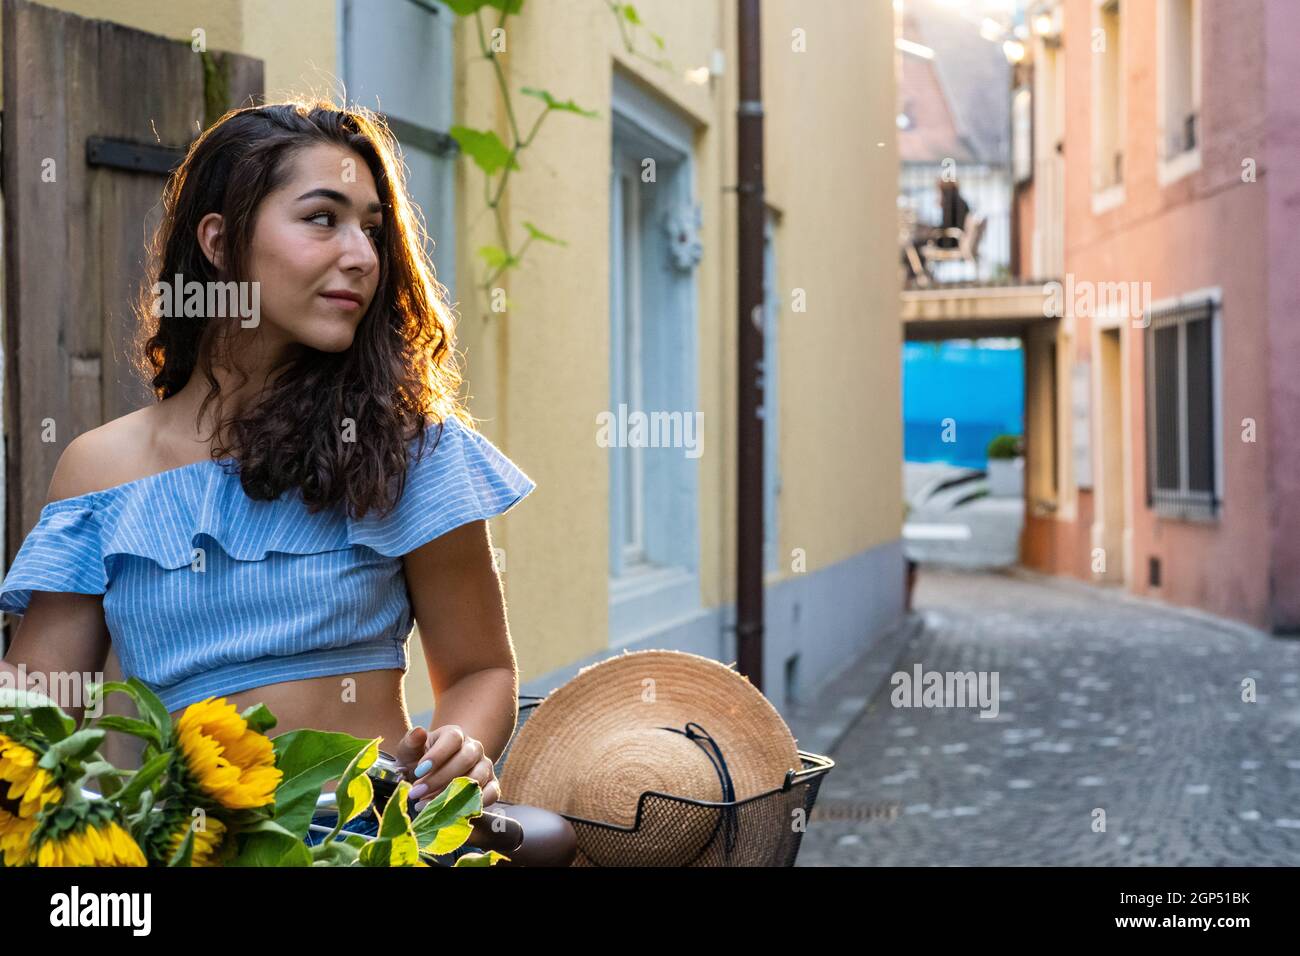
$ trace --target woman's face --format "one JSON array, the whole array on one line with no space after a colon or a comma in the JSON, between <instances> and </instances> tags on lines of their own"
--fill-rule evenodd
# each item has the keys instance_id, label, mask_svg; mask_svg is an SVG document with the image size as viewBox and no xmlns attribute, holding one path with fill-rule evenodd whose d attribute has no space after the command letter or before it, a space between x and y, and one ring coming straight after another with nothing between
<instances>
[{"instance_id":1,"label":"woman's face","mask_svg":"<svg viewBox=\"0 0 1300 956\"><path fill-rule=\"evenodd\" d=\"M259 323L247 330L258 332L273 354L294 342L325 352L341 352L351 347L357 327L374 298L379 276L379 231L384 219L374 178L361 154L336 145L317 144L294 152L288 159L290 179L263 199L256 214L248 267L249 279L259 283Z\"/></svg>"}]
</instances>

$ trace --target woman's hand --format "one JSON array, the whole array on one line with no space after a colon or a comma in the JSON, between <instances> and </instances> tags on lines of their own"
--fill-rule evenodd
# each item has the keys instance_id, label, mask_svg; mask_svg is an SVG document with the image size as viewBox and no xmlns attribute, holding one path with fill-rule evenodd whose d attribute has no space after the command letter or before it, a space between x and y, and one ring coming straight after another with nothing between
<instances>
[{"instance_id":1,"label":"woman's hand","mask_svg":"<svg viewBox=\"0 0 1300 956\"><path fill-rule=\"evenodd\" d=\"M467 736L459 725L446 725L430 731L417 725L402 740L394 756L406 769L408 778L414 784L408 797L415 801L417 810L422 810L425 803L442 792L455 777L466 776L476 780L482 791L482 804L485 809L499 798L500 788L495 776L493 763L477 739Z\"/></svg>"}]
</instances>

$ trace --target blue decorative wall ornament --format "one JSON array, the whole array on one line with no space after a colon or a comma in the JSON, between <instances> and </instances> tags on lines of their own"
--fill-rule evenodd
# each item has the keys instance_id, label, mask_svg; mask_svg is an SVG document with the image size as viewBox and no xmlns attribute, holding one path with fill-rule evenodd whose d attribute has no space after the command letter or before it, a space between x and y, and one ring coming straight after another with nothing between
<instances>
[{"instance_id":1,"label":"blue decorative wall ornament","mask_svg":"<svg viewBox=\"0 0 1300 956\"><path fill-rule=\"evenodd\" d=\"M673 207L666 212L663 220L664 230L667 237L671 265L681 272L691 272L702 258L702 244L699 233L702 222L702 210L699 204L682 203Z\"/></svg>"}]
</instances>

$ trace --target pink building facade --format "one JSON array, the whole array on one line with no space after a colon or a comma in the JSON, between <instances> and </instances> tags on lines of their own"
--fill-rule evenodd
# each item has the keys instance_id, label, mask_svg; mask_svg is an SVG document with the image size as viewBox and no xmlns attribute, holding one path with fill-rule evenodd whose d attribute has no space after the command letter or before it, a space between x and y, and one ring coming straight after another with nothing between
<instances>
[{"instance_id":1,"label":"pink building facade","mask_svg":"<svg viewBox=\"0 0 1300 956\"><path fill-rule=\"evenodd\" d=\"M1045 319L1026 334L1028 463L1023 561L1031 567L1111 584L1283 633L1300 632L1300 3L1278 0L1064 0L1030 6L1031 39L1018 76L1032 130L1017 196L1016 262L1022 275L1047 278Z\"/></svg>"}]
</instances>

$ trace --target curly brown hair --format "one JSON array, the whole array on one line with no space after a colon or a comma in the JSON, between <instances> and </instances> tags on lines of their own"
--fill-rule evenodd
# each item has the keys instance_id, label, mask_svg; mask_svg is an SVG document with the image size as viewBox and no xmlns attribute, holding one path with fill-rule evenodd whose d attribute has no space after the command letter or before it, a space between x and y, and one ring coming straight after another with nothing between
<instances>
[{"instance_id":1,"label":"curly brown hair","mask_svg":"<svg viewBox=\"0 0 1300 956\"><path fill-rule=\"evenodd\" d=\"M168 180L163 194L164 214L149 248L150 266L135 307L138 320L134 362L160 401L177 393L199 369L210 384L198 413L216 401L214 458L237 457L243 490L254 499L271 500L296 487L312 513L345 502L350 515L361 518L372 508L384 513L395 505L405 485L408 442L420 438L417 454L423 454L425 429L451 415L471 429L475 424L458 399L462 378L454 346L454 318L425 249L426 232L408 193L394 138L381 117L363 108L340 108L325 100L292 101L230 110L197 138ZM244 384L250 378L235 354L230 318L156 314L149 289L178 275L202 283L244 281L259 203L288 179L290 156L316 143L339 145L359 152L372 172L385 213L378 235L379 277L375 294L348 350L331 354L301 344L276 365L255 402L227 418L213 363L238 370ZM214 211L223 217L220 269L208 261L196 237L200 220ZM361 440L345 442L341 430L349 418Z\"/></svg>"}]
</instances>

